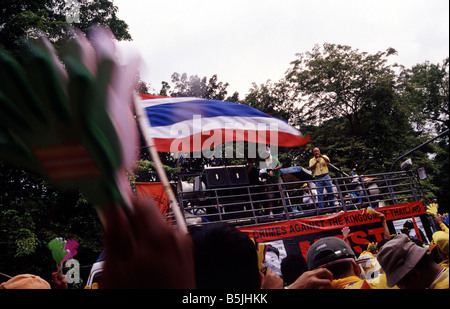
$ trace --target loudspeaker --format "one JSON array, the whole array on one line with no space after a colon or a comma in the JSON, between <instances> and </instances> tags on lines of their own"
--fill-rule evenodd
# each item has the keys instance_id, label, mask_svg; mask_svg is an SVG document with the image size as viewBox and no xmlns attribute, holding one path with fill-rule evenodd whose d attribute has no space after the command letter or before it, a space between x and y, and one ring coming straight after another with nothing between
<instances>
[{"instance_id":1,"label":"loudspeaker","mask_svg":"<svg viewBox=\"0 0 450 309\"><path fill-rule=\"evenodd\" d=\"M205 168L204 172L205 178L206 187L209 189L214 188L225 187L229 186L229 183L227 171L225 167L213 167L209 168Z\"/></svg>"},{"instance_id":2,"label":"loudspeaker","mask_svg":"<svg viewBox=\"0 0 450 309\"><path fill-rule=\"evenodd\" d=\"M408 159L401 164L401 169L405 171L410 169L412 167L413 163L411 159Z\"/></svg>"},{"instance_id":3,"label":"loudspeaker","mask_svg":"<svg viewBox=\"0 0 450 309\"><path fill-rule=\"evenodd\" d=\"M247 173L245 166L241 165L243 166L233 166L227 167L227 169L229 181L230 186L244 186L249 185L249 181Z\"/></svg>"}]
</instances>

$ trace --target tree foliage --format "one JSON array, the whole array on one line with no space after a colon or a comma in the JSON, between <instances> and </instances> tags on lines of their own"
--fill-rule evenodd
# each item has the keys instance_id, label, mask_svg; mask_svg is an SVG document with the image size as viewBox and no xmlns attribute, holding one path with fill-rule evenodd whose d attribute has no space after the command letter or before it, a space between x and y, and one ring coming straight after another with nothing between
<instances>
[{"instance_id":1,"label":"tree foliage","mask_svg":"<svg viewBox=\"0 0 450 309\"><path fill-rule=\"evenodd\" d=\"M51 282L51 274L56 268L47 245L50 240L56 237L73 238L80 244L76 258L83 267L94 263L102 249L102 236L103 232L95 208L76 190L68 190L62 191L32 173L8 164L0 162L0 250L1 254L0 265L1 272L12 276L23 273L33 273ZM82 273L86 279L86 274Z\"/></svg>"},{"instance_id":2,"label":"tree foliage","mask_svg":"<svg viewBox=\"0 0 450 309\"><path fill-rule=\"evenodd\" d=\"M27 0L0 0L2 10L0 10L0 44L6 49L14 53L20 50L23 38L37 38L44 34L48 37L50 41L58 46L65 42L71 35L71 31L68 27L74 27L86 33L93 25L101 25L109 27L118 40L131 40L131 36L128 32L128 25L116 15L118 8L114 6L112 1L104 0L82 0L72 1L50 0L29 1Z\"/></svg>"},{"instance_id":3,"label":"tree foliage","mask_svg":"<svg viewBox=\"0 0 450 309\"><path fill-rule=\"evenodd\" d=\"M410 117L410 121L415 123L418 130L431 131L439 133L449 128L449 58L445 58L442 64L432 64L427 61L422 64L418 64L409 69L404 67L399 77L399 85L401 98L405 108L409 109Z\"/></svg>"},{"instance_id":4,"label":"tree foliage","mask_svg":"<svg viewBox=\"0 0 450 309\"><path fill-rule=\"evenodd\" d=\"M291 84L293 94L301 103L300 112L302 118L311 123L320 123L335 117L346 117L350 124L353 136L357 138L361 133L361 122L360 109L367 104L369 99L380 86L394 82L394 73L390 66L386 64L386 57L396 53L394 49L389 49L385 52L379 52L373 55L353 49L349 46L325 43L322 48L316 45L311 52L297 54L298 59L291 62L292 66L286 73L286 78Z\"/></svg>"},{"instance_id":5,"label":"tree foliage","mask_svg":"<svg viewBox=\"0 0 450 309\"><path fill-rule=\"evenodd\" d=\"M297 110L292 99L289 95L290 92L287 84L282 80L274 84L269 80L265 84L257 85L253 83L252 87L243 101L243 103L260 110L272 116L285 120L294 125L298 123Z\"/></svg>"},{"instance_id":6,"label":"tree foliage","mask_svg":"<svg viewBox=\"0 0 450 309\"><path fill-rule=\"evenodd\" d=\"M22 273L32 273L38 275L51 282L51 274L56 269L47 245L50 240L56 237L74 238L80 245L76 258L83 267L94 263L102 249L102 228L94 207L76 190L61 190L38 176L15 166L0 162L0 272L13 276ZM70 25L86 32L94 25L99 24L110 28L118 40L131 40L127 24L116 17L117 8L111 1L101 0L56 1L52 0L28 1L18 0L0 0L1 5L0 16L0 45L11 52L14 56L19 56L24 38L37 38L45 34L58 49L71 35ZM79 14L79 21L66 18L71 9L76 9ZM82 278L86 279L89 268L81 268ZM66 6L70 3L79 5L75 7ZM0 122L0 136L3 130Z\"/></svg>"},{"instance_id":7,"label":"tree foliage","mask_svg":"<svg viewBox=\"0 0 450 309\"><path fill-rule=\"evenodd\" d=\"M228 92L227 91L229 84L219 81L217 75L215 74L209 78L205 77L201 78L197 75L192 75L188 77L187 73L180 74L176 72L171 75L172 85L165 81L161 82L162 86L159 94L174 97L194 97L215 100L226 100L234 102L238 101L238 94L234 93L231 97L226 97Z\"/></svg>"}]
</instances>

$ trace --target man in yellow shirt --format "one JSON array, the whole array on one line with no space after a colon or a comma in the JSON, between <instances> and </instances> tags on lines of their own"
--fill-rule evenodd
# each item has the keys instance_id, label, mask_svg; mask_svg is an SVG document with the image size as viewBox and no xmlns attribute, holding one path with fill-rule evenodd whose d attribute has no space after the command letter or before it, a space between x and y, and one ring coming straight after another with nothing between
<instances>
[{"instance_id":1,"label":"man in yellow shirt","mask_svg":"<svg viewBox=\"0 0 450 309\"><path fill-rule=\"evenodd\" d=\"M413 242L404 234L400 234L393 239L387 242L381 249L378 255L377 259L386 274L387 279L387 283L389 287L396 285L401 289L449 289L449 270L437 264L433 261L428 253L428 249L418 246Z\"/></svg>"},{"instance_id":2,"label":"man in yellow shirt","mask_svg":"<svg viewBox=\"0 0 450 309\"><path fill-rule=\"evenodd\" d=\"M309 164L309 168L314 174L316 189L317 191L318 203L319 209L330 205L330 207L334 206L334 196L332 188L332 183L330 179L328 167L330 160L326 155L321 154L320 149L316 146L313 150L313 155L314 157L310 159ZM328 203L324 203L325 198L324 189L327 191L327 197Z\"/></svg>"},{"instance_id":3,"label":"man in yellow shirt","mask_svg":"<svg viewBox=\"0 0 450 309\"><path fill-rule=\"evenodd\" d=\"M433 241L437 246L438 253L441 259L442 259L441 263L438 264L441 266L447 268L449 268L449 258L448 254L449 250L448 244L449 246L449 234L446 233L442 231L438 231L434 233L432 237Z\"/></svg>"},{"instance_id":4,"label":"man in yellow shirt","mask_svg":"<svg viewBox=\"0 0 450 309\"><path fill-rule=\"evenodd\" d=\"M336 237L326 237L320 239L313 244L308 251L306 258L308 269L313 270L324 268L331 272L333 279L331 283L331 289L372 289L376 286L363 278L365 274L356 262L356 257L353 251L347 243L341 239Z\"/></svg>"}]
</instances>

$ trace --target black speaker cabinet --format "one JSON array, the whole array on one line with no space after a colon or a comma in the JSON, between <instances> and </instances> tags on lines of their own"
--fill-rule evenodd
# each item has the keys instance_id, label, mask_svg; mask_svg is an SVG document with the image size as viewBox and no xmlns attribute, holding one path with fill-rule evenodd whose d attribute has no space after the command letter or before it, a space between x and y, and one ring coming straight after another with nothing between
<instances>
[{"instance_id":1,"label":"black speaker cabinet","mask_svg":"<svg viewBox=\"0 0 450 309\"><path fill-rule=\"evenodd\" d=\"M205 168L204 172L206 187L209 189L224 187L228 187L229 183L227 171L225 167L213 167L209 168Z\"/></svg>"},{"instance_id":2,"label":"black speaker cabinet","mask_svg":"<svg viewBox=\"0 0 450 309\"><path fill-rule=\"evenodd\" d=\"M245 166L228 166L227 169L229 181L230 186L245 186L249 184L249 181L247 173Z\"/></svg>"}]
</instances>

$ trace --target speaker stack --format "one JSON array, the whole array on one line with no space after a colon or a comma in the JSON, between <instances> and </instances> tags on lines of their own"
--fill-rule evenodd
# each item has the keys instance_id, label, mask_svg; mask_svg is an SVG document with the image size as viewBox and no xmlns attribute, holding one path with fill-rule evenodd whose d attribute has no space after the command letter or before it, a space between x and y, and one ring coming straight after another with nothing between
<instances>
[{"instance_id":1,"label":"speaker stack","mask_svg":"<svg viewBox=\"0 0 450 309\"><path fill-rule=\"evenodd\" d=\"M245 186L249 184L248 176L244 165L241 166L215 167L205 168L204 172L206 188L210 189L231 187L238 186Z\"/></svg>"},{"instance_id":2,"label":"speaker stack","mask_svg":"<svg viewBox=\"0 0 450 309\"><path fill-rule=\"evenodd\" d=\"M251 208L248 202L248 197L246 196L247 190L244 188L236 188L236 187L249 185L249 181L246 169L244 165L241 166L215 167L205 168L203 175L207 189L222 189L215 192L218 196L220 204L225 204L224 209L223 219L229 219L241 217L246 215L243 211L247 206L247 210ZM215 212L212 208L210 211Z\"/></svg>"},{"instance_id":3,"label":"speaker stack","mask_svg":"<svg viewBox=\"0 0 450 309\"><path fill-rule=\"evenodd\" d=\"M230 186L245 186L249 185L249 181L247 173L246 168L245 166L230 166L226 168L227 170L228 177Z\"/></svg>"}]
</instances>

